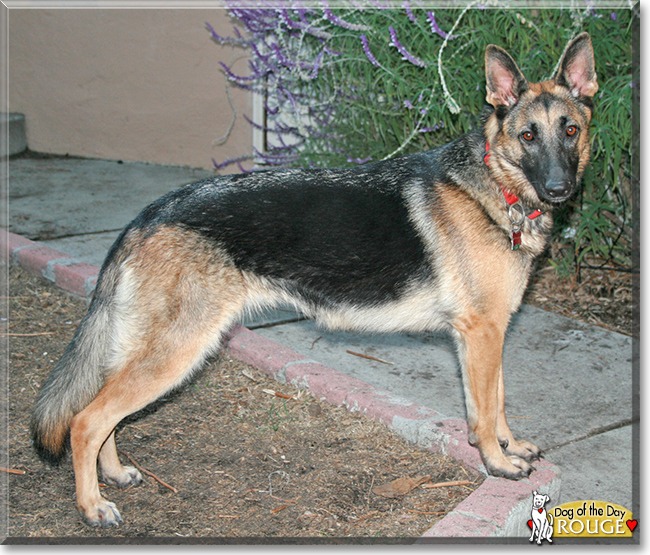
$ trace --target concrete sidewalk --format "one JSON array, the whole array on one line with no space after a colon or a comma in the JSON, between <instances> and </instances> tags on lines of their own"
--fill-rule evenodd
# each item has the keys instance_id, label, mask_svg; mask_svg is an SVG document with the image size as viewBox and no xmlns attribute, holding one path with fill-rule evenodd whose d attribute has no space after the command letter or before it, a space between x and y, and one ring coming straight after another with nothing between
<instances>
[{"instance_id":1,"label":"concrete sidewalk","mask_svg":"<svg viewBox=\"0 0 650 555\"><path fill-rule=\"evenodd\" d=\"M633 480L632 338L524 305L513 320L507 336L504 355L507 412L515 436L532 441L544 450L546 460L562 468L562 485L559 499L552 498L550 505L579 500L599 500L622 505L637 514L639 501L638 480ZM10 231L67 254L80 262L98 266L121 229L148 203L174 187L214 174L206 171L141 164L60 158L26 157L10 159ZM280 344L314 361L451 418L465 419L462 382L452 342L444 335L370 335L325 332L291 311L279 309L243 323L260 336ZM371 355L391 364L386 364L352 355L345 351Z\"/></svg>"}]
</instances>

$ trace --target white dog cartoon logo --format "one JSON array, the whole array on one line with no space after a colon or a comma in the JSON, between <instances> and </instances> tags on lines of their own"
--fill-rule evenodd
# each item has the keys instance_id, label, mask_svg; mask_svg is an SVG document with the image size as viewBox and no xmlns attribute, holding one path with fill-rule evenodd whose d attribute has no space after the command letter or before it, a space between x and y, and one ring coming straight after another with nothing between
<instances>
[{"instance_id":1,"label":"white dog cartoon logo","mask_svg":"<svg viewBox=\"0 0 650 555\"><path fill-rule=\"evenodd\" d=\"M541 546L542 540L546 539L549 543L553 543L551 537L553 532L552 519L552 515L548 515L544 506L550 499L549 495L541 494L533 490L533 499L531 515L531 520L527 522L532 529L532 533L529 539L532 543L537 533L537 544ZM551 520L549 521L549 516Z\"/></svg>"}]
</instances>

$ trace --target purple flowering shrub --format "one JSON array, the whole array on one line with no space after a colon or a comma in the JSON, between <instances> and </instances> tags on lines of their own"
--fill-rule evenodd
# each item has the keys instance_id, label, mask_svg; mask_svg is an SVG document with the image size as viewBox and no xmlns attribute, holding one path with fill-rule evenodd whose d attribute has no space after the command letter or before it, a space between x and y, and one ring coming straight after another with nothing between
<instances>
[{"instance_id":1,"label":"purple flowering shrub","mask_svg":"<svg viewBox=\"0 0 650 555\"><path fill-rule=\"evenodd\" d=\"M248 73L237 75L225 63L221 64L227 79L236 86L257 93L263 100L265 116L263 124L244 117L266 136L266 149L262 152L254 150L247 156L261 166L320 165L339 166L363 163L384 158L393 151L406 152L430 147L439 142L432 137L446 127L443 119L435 114L441 110L431 106L438 100L432 92L432 84L438 81L437 51L443 43L456 39L441 28L433 11L413 8L406 0L400 10L383 9L380 2L367 2L365 11L358 1L353 9L334 9L325 0L317 7L302 7L295 1L293 7L255 8L253 2L226 2L236 23L231 37L220 37L208 23L208 28L214 41L249 49ZM222 169L238 162L240 170L243 157L215 162L215 168ZM446 16L445 23L451 26L455 20Z\"/></svg>"},{"instance_id":2,"label":"purple flowering shrub","mask_svg":"<svg viewBox=\"0 0 650 555\"><path fill-rule=\"evenodd\" d=\"M590 0L571 9L508 10L495 0L464 2L461 9L436 9L424 0L349 0L342 9L339 3L289 1L267 1L262 9L254 0L224 0L233 19L233 35L220 37L208 23L207 27L214 41L239 47L248 52L248 71L237 73L225 63L220 64L229 84L258 94L264 107L264 118L254 122L249 114L242 115L265 137L265 148L248 152L235 159L214 161L218 171L237 164L241 171L243 160L253 160L257 167L320 166L339 167L370 162L432 148L445 143L480 125L480 114L485 104L483 54L488 43L501 45L511 53L530 80L548 79L567 41L581 31L589 31L594 42L599 86L592 136L595 156L587 173L582 195L576 202L573 215L567 215L558 234L574 235L566 260L584 264L584 257L624 264L629 262L629 223L632 200L632 136L630 115L633 89L631 45L633 9L600 9ZM589 226L577 221L588 216Z\"/></svg>"}]
</instances>

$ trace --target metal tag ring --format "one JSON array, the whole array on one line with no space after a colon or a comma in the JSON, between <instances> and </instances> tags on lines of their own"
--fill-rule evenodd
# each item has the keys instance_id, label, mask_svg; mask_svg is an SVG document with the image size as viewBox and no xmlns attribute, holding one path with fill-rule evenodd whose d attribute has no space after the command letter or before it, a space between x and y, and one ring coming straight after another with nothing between
<instances>
[{"instance_id":1,"label":"metal tag ring","mask_svg":"<svg viewBox=\"0 0 650 555\"><path fill-rule=\"evenodd\" d=\"M525 211L523 207L520 202L515 202L509 206L508 213L510 221L514 225L520 226L525 220Z\"/></svg>"}]
</instances>

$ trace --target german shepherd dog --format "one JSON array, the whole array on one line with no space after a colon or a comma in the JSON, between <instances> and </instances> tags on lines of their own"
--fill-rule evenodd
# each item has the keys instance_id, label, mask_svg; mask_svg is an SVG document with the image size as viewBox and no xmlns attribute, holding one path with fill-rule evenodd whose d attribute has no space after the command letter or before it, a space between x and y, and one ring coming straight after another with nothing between
<instances>
[{"instance_id":1,"label":"german shepherd dog","mask_svg":"<svg viewBox=\"0 0 650 555\"><path fill-rule=\"evenodd\" d=\"M59 362L43 386L35 405L32 428L35 445L41 454L55 460L63 456L69 431L76 485L77 505L88 525L114 526L122 520L116 506L102 497L98 486L97 461L105 482L120 487L140 484L144 477L134 468L120 464L113 431L119 422L185 381L210 353L216 351L229 328L243 312L286 301L329 328L378 332L449 330L457 342L465 391L470 442L478 447L488 473L516 480L528 476L541 452L534 444L514 439L504 414L503 343L510 317L520 305L534 259L544 250L552 223L552 210L575 193L589 157L588 129L597 85L591 38L583 32L567 45L553 79L529 84L507 51L490 44L485 54L488 112L483 127L435 150L347 169L290 169L211 178L174 190L145 208L117 239L104 262L89 310Z\"/></svg>"}]
</instances>

